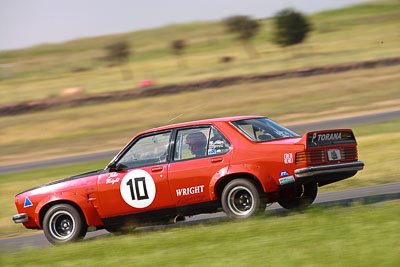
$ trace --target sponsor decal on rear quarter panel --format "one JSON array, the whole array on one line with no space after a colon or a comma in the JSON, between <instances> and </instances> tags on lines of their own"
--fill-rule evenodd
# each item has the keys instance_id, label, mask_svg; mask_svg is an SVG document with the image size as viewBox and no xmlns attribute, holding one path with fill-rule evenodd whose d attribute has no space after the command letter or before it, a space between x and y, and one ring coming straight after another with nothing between
<instances>
[{"instance_id":1,"label":"sponsor decal on rear quarter panel","mask_svg":"<svg viewBox=\"0 0 400 267\"><path fill-rule=\"evenodd\" d=\"M293 154L291 153L285 153L284 156L284 163L287 164L292 164L293 162Z\"/></svg>"},{"instance_id":2,"label":"sponsor decal on rear quarter panel","mask_svg":"<svg viewBox=\"0 0 400 267\"><path fill-rule=\"evenodd\" d=\"M282 171L281 173L280 171L280 176L283 177L285 177L289 175L290 174L286 171Z\"/></svg>"},{"instance_id":3,"label":"sponsor decal on rear quarter panel","mask_svg":"<svg viewBox=\"0 0 400 267\"><path fill-rule=\"evenodd\" d=\"M295 180L293 176L289 176L287 177L281 178L280 177L279 182L281 185L293 182L295 182Z\"/></svg>"}]
</instances>

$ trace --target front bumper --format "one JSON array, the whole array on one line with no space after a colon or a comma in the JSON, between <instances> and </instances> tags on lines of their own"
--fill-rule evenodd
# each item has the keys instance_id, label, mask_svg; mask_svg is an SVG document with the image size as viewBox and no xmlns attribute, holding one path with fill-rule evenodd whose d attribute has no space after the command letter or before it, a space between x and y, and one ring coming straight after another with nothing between
<instances>
[{"instance_id":1,"label":"front bumper","mask_svg":"<svg viewBox=\"0 0 400 267\"><path fill-rule=\"evenodd\" d=\"M364 163L361 161L355 161L357 162L342 163L326 165L318 166L314 166L298 169L295 170L295 175L299 178L312 176L330 174L335 173L348 172L352 172L362 170L364 167Z\"/></svg>"},{"instance_id":2,"label":"front bumper","mask_svg":"<svg viewBox=\"0 0 400 267\"><path fill-rule=\"evenodd\" d=\"M22 214L17 214L12 217L12 218L15 224L16 223L24 223L28 221L29 219L29 218L26 213L20 213Z\"/></svg>"}]
</instances>

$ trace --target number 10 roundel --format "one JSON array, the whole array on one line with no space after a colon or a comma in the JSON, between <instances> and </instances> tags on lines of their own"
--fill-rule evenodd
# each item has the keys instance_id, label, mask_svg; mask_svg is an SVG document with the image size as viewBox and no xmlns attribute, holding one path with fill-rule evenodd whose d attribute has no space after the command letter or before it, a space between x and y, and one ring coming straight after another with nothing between
<instances>
[{"instance_id":1,"label":"number 10 roundel","mask_svg":"<svg viewBox=\"0 0 400 267\"><path fill-rule=\"evenodd\" d=\"M144 208L150 205L153 201L155 197L156 191L155 184L151 175L147 172L143 170L139 169L140 170L134 170L125 175L120 185L120 189L121 195L125 202L129 205L135 208Z\"/></svg>"}]
</instances>

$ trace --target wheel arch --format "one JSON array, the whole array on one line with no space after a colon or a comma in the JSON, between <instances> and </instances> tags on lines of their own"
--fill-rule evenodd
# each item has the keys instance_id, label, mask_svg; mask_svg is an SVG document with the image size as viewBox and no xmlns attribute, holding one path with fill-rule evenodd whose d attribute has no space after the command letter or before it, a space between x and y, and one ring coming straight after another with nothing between
<instances>
[{"instance_id":1,"label":"wheel arch","mask_svg":"<svg viewBox=\"0 0 400 267\"><path fill-rule=\"evenodd\" d=\"M89 197L84 195L71 192L62 192L57 194L46 197L41 200L36 207L35 211L35 215L34 219L36 224L42 229L42 224L45 214L53 205L65 203L65 204L69 204L76 208L83 217L87 225L94 226L99 226L103 225L103 223L96 207L89 201Z\"/></svg>"},{"instance_id":2,"label":"wheel arch","mask_svg":"<svg viewBox=\"0 0 400 267\"><path fill-rule=\"evenodd\" d=\"M74 207L78 212L86 224L88 224L86 217L83 211L80 206L76 203L72 201L68 200L57 200L47 203L40 209L39 214L39 219L40 227L43 228L43 222L45 215L50 208L56 205L61 204L68 204Z\"/></svg>"},{"instance_id":3,"label":"wheel arch","mask_svg":"<svg viewBox=\"0 0 400 267\"><path fill-rule=\"evenodd\" d=\"M224 188L227 184L233 180L241 178L244 179L251 181L256 187L260 193L260 194L264 194L264 188L261 183L259 179L255 176L253 174L244 172L239 172L241 173L236 173L227 175L223 177L218 180L214 187L214 191L216 196L220 201L222 193L222 192Z\"/></svg>"}]
</instances>

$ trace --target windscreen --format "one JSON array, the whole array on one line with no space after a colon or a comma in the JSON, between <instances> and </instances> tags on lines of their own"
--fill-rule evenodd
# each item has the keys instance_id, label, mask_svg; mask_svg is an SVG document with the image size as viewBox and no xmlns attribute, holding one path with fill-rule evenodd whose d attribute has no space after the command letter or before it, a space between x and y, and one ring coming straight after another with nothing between
<instances>
[{"instance_id":1,"label":"windscreen","mask_svg":"<svg viewBox=\"0 0 400 267\"><path fill-rule=\"evenodd\" d=\"M248 119L231 122L237 129L251 139L258 142L279 139L288 138L299 137L299 135L292 131L266 118L256 118L252 119Z\"/></svg>"}]
</instances>

